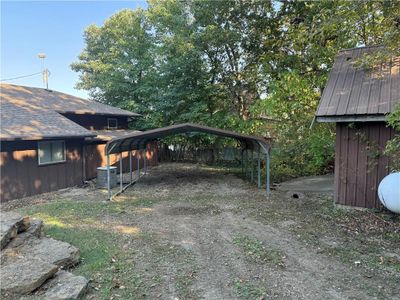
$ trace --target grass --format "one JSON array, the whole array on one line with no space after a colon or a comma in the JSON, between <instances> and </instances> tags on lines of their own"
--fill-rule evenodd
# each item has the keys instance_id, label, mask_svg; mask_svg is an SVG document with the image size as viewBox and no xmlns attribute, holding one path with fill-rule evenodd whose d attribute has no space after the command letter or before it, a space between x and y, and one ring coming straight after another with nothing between
<instances>
[{"instance_id":1,"label":"grass","mask_svg":"<svg viewBox=\"0 0 400 300\"><path fill-rule=\"evenodd\" d=\"M248 211L248 215L265 224L280 226L285 221L290 221L287 231L307 247L321 255L326 255L359 273L367 278L374 277L383 278L389 288L396 289L400 275L400 260L393 254L398 252L398 246L400 242L400 216L383 211L368 210L364 211L342 209L335 206L331 196L306 195L304 199L300 200L275 198L273 194L269 201L264 204L244 203L242 210ZM380 298L384 291L380 289L374 290L369 291L372 296ZM333 240L335 244L328 243Z\"/></svg>"},{"instance_id":2,"label":"grass","mask_svg":"<svg viewBox=\"0 0 400 300\"><path fill-rule=\"evenodd\" d=\"M85 276L90 282L91 289L90 294L95 295L95 299L108 299L112 298L127 299L148 299L149 291L158 287L165 281L158 273L149 277L146 276L151 273L138 268L138 255L146 247L153 249L146 259L153 268L157 268L161 265L176 264L178 271L174 273L175 289L180 298L185 299L195 298L196 294L191 288L196 272L193 259L188 251L172 245L159 245L158 238L133 226L121 225L113 222L123 221L126 214L132 215L136 213L134 208L150 207L153 202L143 199L139 201L127 202L109 202L103 203L91 201L86 202L65 200L53 202L21 209L22 213L41 219L45 222L45 234L59 240L65 241L79 248L82 262L75 268L71 270L74 274ZM105 218L107 222L102 222Z\"/></svg>"},{"instance_id":3,"label":"grass","mask_svg":"<svg viewBox=\"0 0 400 300\"><path fill-rule=\"evenodd\" d=\"M285 267L284 260L285 256L281 251L266 247L263 242L257 239L247 236L239 235L234 237L233 242L242 249L244 253L246 258L251 261L258 263L269 263L281 267Z\"/></svg>"},{"instance_id":4,"label":"grass","mask_svg":"<svg viewBox=\"0 0 400 300\"><path fill-rule=\"evenodd\" d=\"M384 239L385 239L392 242L400 244L400 232L386 232L384 235Z\"/></svg>"},{"instance_id":5,"label":"grass","mask_svg":"<svg viewBox=\"0 0 400 300\"><path fill-rule=\"evenodd\" d=\"M282 199L283 195L278 193L267 199L263 195L244 200L233 196L193 194L182 195L149 193L143 193L144 197L139 197L129 190L113 202L60 198L50 202L20 209L25 214L43 219L45 223L45 233L50 236L70 243L80 249L82 262L71 272L82 275L91 280L91 288L90 295L95 299L142 299L173 294L182 299L194 299L199 298L200 291L193 289L199 269L195 261L193 253L179 246L169 244L157 236L135 226L136 217L149 212L155 204L162 202L180 202L191 205L190 214L217 214L222 213L211 205L234 202L233 208L229 208L230 212L245 215L263 223L277 227L281 226L284 221L291 221L281 229L305 244L306 248L321 255L329 256L332 260L345 265L352 269L357 268L357 273L368 278L372 276L386 282L388 290L396 290L400 272L400 262L395 254L400 243L400 218L387 213L377 212L347 211L334 206L332 198L324 196L307 196L302 200ZM262 263L274 267L285 268L285 253L273 248L254 237L237 233L232 242L241 250L241 254L251 267ZM257 280L234 280L236 276L228 279L239 298L258 299L268 292L260 286ZM365 289L370 289L371 296L387 295L385 291L372 288L366 285ZM286 272L291 265L287 262ZM334 241L334 245L328 243Z\"/></svg>"},{"instance_id":6,"label":"grass","mask_svg":"<svg viewBox=\"0 0 400 300\"><path fill-rule=\"evenodd\" d=\"M234 285L235 289L238 296L243 299L257 299L257 300L264 296L267 292L266 288L256 286L253 284L247 281L239 280L235 280Z\"/></svg>"},{"instance_id":7,"label":"grass","mask_svg":"<svg viewBox=\"0 0 400 300\"><path fill-rule=\"evenodd\" d=\"M26 214L43 219L45 223L45 234L57 239L67 242L79 248L81 256L81 262L76 268L71 271L75 274L82 275L91 280L91 285L97 298L102 299L109 299L114 293L126 298L145 292L146 287L137 275L130 271L135 268L133 262L129 259L130 253L121 248L121 242L124 238L121 234L117 234L98 226L99 220L103 214L118 214L121 207L112 203L107 204L101 203L89 202L62 201L49 203L28 208L21 210Z\"/></svg>"},{"instance_id":8,"label":"grass","mask_svg":"<svg viewBox=\"0 0 400 300\"><path fill-rule=\"evenodd\" d=\"M171 270L171 276L173 280L175 292L180 299L198 299L198 291L193 289L192 287L197 275L197 268L192 252L175 245L167 244L154 247L151 257L155 258L154 264L153 268L165 267L171 267L172 264L175 270ZM157 281L163 280L156 275Z\"/></svg>"},{"instance_id":9,"label":"grass","mask_svg":"<svg viewBox=\"0 0 400 300\"><path fill-rule=\"evenodd\" d=\"M354 262L360 262L359 268L366 269L363 271L378 270L399 272L400 268L400 261L394 257L387 256L382 252L386 249L396 250L396 246L400 241L400 233L395 231L391 228L386 229L384 223L390 221L390 216L380 213L374 213L373 217L377 218L378 224L372 223L368 216L369 212L349 211L337 208L330 202L328 203L324 201L319 211L309 215L309 221L292 228L290 230L299 240L308 245L315 247L321 248L321 252L337 258L345 264L355 266ZM324 237L330 237L338 241L338 245L334 247L326 244L320 239Z\"/></svg>"}]
</instances>

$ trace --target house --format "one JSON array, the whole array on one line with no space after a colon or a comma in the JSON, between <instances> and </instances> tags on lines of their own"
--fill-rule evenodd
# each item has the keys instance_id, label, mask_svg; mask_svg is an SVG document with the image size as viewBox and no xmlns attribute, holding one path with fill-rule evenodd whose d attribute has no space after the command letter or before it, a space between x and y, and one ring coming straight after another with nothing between
<instances>
[{"instance_id":1,"label":"house","mask_svg":"<svg viewBox=\"0 0 400 300\"><path fill-rule=\"evenodd\" d=\"M335 192L334 196L335 204L371 208L382 208L377 195L377 189L380 182L389 172L390 160L382 153L387 141L395 135L394 130L386 125L385 120L387 115L394 110L396 105L400 104L400 57L395 57L369 70L358 67L357 63L362 55L371 53L378 50L378 47L364 47L340 51L336 59L316 113L316 120L320 122L336 122L335 179Z\"/></svg>"},{"instance_id":2,"label":"house","mask_svg":"<svg viewBox=\"0 0 400 300\"><path fill-rule=\"evenodd\" d=\"M104 148L107 141L136 131L129 129L129 122L141 115L93 101L80 98L55 91L38 88L6 84L0 84L1 107L0 122L0 170L1 174L0 195L2 201L29 196L68 187L82 185L84 181L96 177L97 167L105 166L105 159ZM156 160L153 150L149 149L146 154L150 162L154 164ZM115 163L119 157L113 156L110 162ZM123 153L124 160L128 157L129 153Z\"/></svg>"}]
</instances>

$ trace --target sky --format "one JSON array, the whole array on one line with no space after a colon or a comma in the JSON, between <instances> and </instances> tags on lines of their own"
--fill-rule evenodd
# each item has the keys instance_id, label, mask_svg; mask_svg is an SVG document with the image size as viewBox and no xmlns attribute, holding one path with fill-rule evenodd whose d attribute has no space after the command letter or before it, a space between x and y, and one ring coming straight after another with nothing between
<instances>
[{"instance_id":1,"label":"sky","mask_svg":"<svg viewBox=\"0 0 400 300\"><path fill-rule=\"evenodd\" d=\"M45 66L50 71L49 84L50 89L63 92L85 98L89 97L86 91L74 89L80 75L70 69L70 64L75 61L85 45L83 35L85 28L91 24L102 25L105 20L117 11L127 8L134 9L139 7L146 8L147 4L143 1L7 1L1 0L1 72L0 77L2 82L35 87L43 87L43 82L40 74L33 76L10 81L2 80L40 72L42 70L41 61L38 57L39 53L46 53Z\"/></svg>"}]
</instances>

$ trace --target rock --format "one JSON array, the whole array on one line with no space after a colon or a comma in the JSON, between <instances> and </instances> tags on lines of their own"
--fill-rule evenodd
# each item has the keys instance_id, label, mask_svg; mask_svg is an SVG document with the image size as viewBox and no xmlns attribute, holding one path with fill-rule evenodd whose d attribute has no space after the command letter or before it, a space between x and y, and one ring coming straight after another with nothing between
<instances>
[{"instance_id":1,"label":"rock","mask_svg":"<svg viewBox=\"0 0 400 300\"><path fill-rule=\"evenodd\" d=\"M0 280L1 284L1 291L2 295L13 294L25 294L35 290L39 287L49 278L53 276L58 271L59 267L53 264L48 263L38 259L14 256L14 258L8 257L1 266Z\"/></svg>"},{"instance_id":2,"label":"rock","mask_svg":"<svg viewBox=\"0 0 400 300\"><path fill-rule=\"evenodd\" d=\"M29 228L28 229L26 232L30 234L39 238L43 236L43 221L38 219L31 219Z\"/></svg>"},{"instance_id":3,"label":"rock","mask_svg":"<svg viewBox=\"0 0 400 300\"><path fill-rule=\"evenodd\" d=\"M21 215L17 213L13 212L1 212L0 217L0 238L1 250L7 245L10 240L16 236L18 232L25 231L29 226L29 218L25 218Z\"/></svg>"},{"instance_id":4,"label":"rock","mask_svg":"<svg viewBox=\"0 0 400 300\"><path fill-rule=\"evenodd\" d=\"M17 230L16 226L5 226L1 225L0 234L0 246L2 250L6 245L7 245L9 241L17 235Z\"/></svg>"},{"instance_id":5,"label":"rock","mask_svg":"<svg viewBox=\"0 0 400 300\"><path fill-rule=\"evenodd\" d=\"M65 271L60 270L54 277L44 284L42 288L45 292L43 296L44 299L53 300L71 300L80 299L85 293L87 288L88 282L85 278L81 276L77 276Z\"/></svg>"},{"instance_id":6,"label":"rock","mask_svg":"<svg viewBox=\"0 0 400 300\"><path fill-rule=\"evenodd\" d=\"M23 256L28 257L37 258L49 263L57 265L61 267L69 267L74 265L79 262L79 250L75 247L65 242L55 240L51 238L39 238L27 232L20 234L7 246L7 249L13 248L14 250L19 252Z\"/></svg>"},{"instance_id":7,"label":"rock","mask_svg":"<svg viewBox=\"0 0 400 300\"><path fill-rule=\"evenodd\" d=\"M1 241L0 274L1 298L8 299L19 299L23 300L44 299L80 299L87 289L88 282L83 276L76 276L68 272L60 270L60 267L69 267L79 263L79 250L75 247L65 242L55 240L51 238L43 237L43 222L40 220L31 220L11 211L11 213L1 213Z\"/></svg>"}]
</instances>

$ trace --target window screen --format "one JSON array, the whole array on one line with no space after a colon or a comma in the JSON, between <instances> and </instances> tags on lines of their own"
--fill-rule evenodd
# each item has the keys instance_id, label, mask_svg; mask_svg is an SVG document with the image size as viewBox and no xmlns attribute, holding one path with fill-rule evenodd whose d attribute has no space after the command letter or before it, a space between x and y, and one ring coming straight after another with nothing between
<instances>
[{"instance_id":1,"label":"window screen","mask_svg":"<svg viewBox=\"0 0 400 300\"><path fill-rule=\"evenodd\" d=\"M39 165L46 164L61 162L65 161L65 142L63 141L51 141L47 142L39 142L38 145L38 155Z\"/></svg>"}]
</instances>

